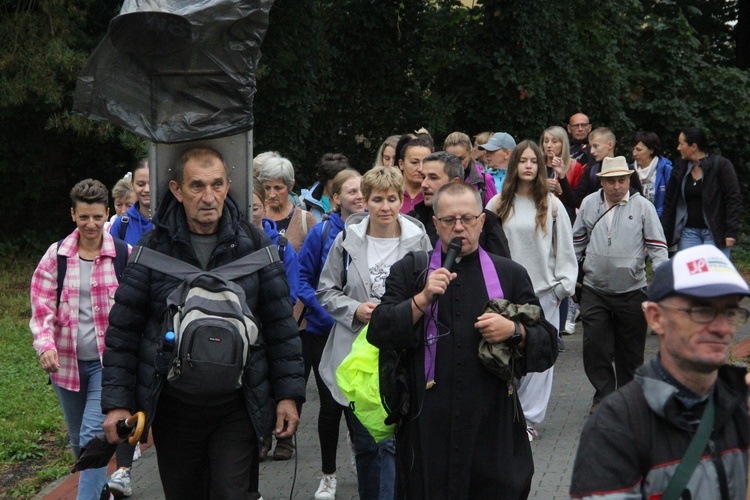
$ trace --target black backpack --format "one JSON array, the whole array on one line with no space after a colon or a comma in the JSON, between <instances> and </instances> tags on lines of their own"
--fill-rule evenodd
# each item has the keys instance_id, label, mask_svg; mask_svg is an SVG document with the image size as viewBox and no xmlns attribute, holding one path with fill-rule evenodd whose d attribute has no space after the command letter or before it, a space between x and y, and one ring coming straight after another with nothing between
<instances>
[{"instance_id":1,"label":"black backpack","mask_svg":"<svg viewBox=\"0 0 750 500\"><path fill-rule=\"evenodd\" d=\"M139 246L134 249L131 261L183 281L167 298L168 314L165 331L174 331L176 343L166 378L175 389L199 396L212 396L230 393L242 387L245 368L252 354L252 350L259 345L259 326L247 304L244 290L232 280L250 275L279 260L277 248L271 244L239 259L209 271L205 271L185 262L148 248Z\"/></svg>"}]
</instances>

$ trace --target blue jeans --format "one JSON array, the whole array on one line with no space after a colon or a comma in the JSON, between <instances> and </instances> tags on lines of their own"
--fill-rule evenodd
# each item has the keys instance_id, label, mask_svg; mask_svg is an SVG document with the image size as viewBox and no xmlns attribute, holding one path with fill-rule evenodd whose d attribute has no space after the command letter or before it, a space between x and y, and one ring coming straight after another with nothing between
<instances>
[{"instance_id":1,"label":"blue jeans","mask_svg":"<svg viewBox=\"0 0 750 500\"><path fill-rule=\"evenodd\" d=\"M680 240L678 244L678 251L704 244L708 244L716 246L716 244L709 229L686 228L682 229ZM719 248L729 259L730 253L730 247L721 247Z\"/></svg>"},{"instance_id":2,"label":"blue jeans","mask_svg":"<svg viewBox=\"0 0 750 500\"><path fill-rule=\"evenodd\" d=\"M348 407L345 411L354 431L353 435L358 483L358 491L360 500L391 500L395 498L396 463L395 454L395 437L388 438L377 444L371 435L351 411Z\"/></svg>"},{"instance_id":3,"label":"blue jeans","mask_svg":"<svg viewBox=\"0 0 750 500\"><path fill-rule=\"evenodd\" d=\"M85 446L97 433L103 433L102 428L105 416L102 412L101 405L102 366L100 361L98 359L89 361L78 361L80 384L80 391L71 391L60 387L52 383L61 405L70 438L70 443L76 458L79 456L81 447ZM82 500L98 499L106 482L106 467L95 469L88 469L80 472L77 499Z\"/></svg>"}]
</instances>

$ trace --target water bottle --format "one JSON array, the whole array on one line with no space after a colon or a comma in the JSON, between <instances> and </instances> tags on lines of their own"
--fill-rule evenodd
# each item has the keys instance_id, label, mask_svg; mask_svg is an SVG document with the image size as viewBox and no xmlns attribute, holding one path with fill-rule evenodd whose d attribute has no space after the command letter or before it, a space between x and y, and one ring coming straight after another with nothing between
<instances>
[{"instance_id":1,"label":"water bottle","mask_svg":"<svg viewBox=\"0 0 750 500\"><path fill-rule=\"evenodd\" d=\"M174 331L168 331L164 336L156 353L155 366L158 373L165 376L168 374L173 361L176 338Z\"/></svg>"}]
</instances>

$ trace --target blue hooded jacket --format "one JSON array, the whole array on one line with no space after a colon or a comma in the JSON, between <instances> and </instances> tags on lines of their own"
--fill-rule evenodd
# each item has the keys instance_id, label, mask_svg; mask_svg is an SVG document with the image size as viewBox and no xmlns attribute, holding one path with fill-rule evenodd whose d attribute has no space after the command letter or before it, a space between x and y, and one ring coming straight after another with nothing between
<instances>
[{"instance_id":1,"label":"blue hooded jacket","mask_svg":"<svg viewBox=\"0 0 750 500\"><path fill-rule=\"evenodd\" d=\"M143 235L154 227L152 222L141 214L139 210L140 202L136 202L127 210L126 214L129 218L124 239L130 246L135 246ZM120 227L122 223L122 215L113 222L110 228L110 234L116 238L120 238Z\"/></svg>"},{"instance_id":2,"label":"blue hooded jacket","mask_svg":"<svg viewBox=\"0 0 750 500\"><path fill-rule=\"evenodd\" d=\"M300 283L300 268L297 255L292 245L287 243L284 250L283 263L285 267L286 274L290 289L290 296L293 304L297 302ZM262 220L264 232L278 248L279 246L279 233L277 229L275 221L264 218Z\"/></svg>"},{"instance_id":3,"label":"blue hooded jacket","mask_svg":"<svg viewBox=\"0 0 750 500\"><path fill-rule=\"evenodd\" d=\"M314 335L325 336L329 334L334 324L333 318L326 312L315 298L315 292L318 286L319 278L330 249L336 237L344 228L344 222L339 214L331 211L327 220L315 225L308 234L299 252L300 285L299 292L299 298L306 307L305 317L307 321L306 331ZM327 232L327 239L323 240Z\"/></svg>"}]
</instances>

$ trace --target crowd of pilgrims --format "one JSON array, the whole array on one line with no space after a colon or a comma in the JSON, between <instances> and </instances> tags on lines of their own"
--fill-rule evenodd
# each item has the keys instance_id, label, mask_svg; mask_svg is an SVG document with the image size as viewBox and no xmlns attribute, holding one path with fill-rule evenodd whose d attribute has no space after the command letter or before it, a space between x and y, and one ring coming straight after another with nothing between
<instances>
[{"instance_id":1,"label":"crowd of pilgrims","mask_svg":"<svg viewBox=\"0 0 750 500\"><path fill-rule=\"evenodd\" d=\"M285 266L303 346L306 380L312 370L321 402L317 419L322 477L315 499L335 499L339 428L343 416L361 498L395 498L397 437L375 443L351 410L336 381L336 370L352 348L352 343L383 299L391 267L411 251L431 251L439 242L432 202L440 187L451 182L466 182L480 194L485 214L478 246L488 253L513 260L525 268L545 317L557 330L557 350L566 350L562 335L575 334L581 288L578 261L574 247L574 226L583 200L600 192L602 163L615 156L616 136L608 127L593 128L586 114L572 114L566 126L552 126L542 131L537 140L516 140L512 132L450 133L440 146L426 130L388 137L381 143L370 170L351 164L343 153L326 153L318 160L315 183L295 193L295 166L279 152L261 152L253 161L252 222L276 243ZM656 133L645 131L635 132L630 143L631 159L627 162L631 192L650 201L659 219L661 240L674 251L700 244L714 244L728 255L737 238L741 204L734 166L712 150L704 131L691 126L679 132L676 160L671 162ZM143 160L111 190L116 212L103 229L135 246L142 235L152 228L147 161ZM529 442L539 435L536 427L544 421L552 389L554 365L542 372L526 374L518 382L517 389ZM111 491L130 494L130 465L140 449L122 443L117 453L118 468L109 480ZM288 460L296 453L292 438L278 439L264 435L260 459ZM468 215L451 222L471 225ZM96 469L87 474L103 476L104 470ZM437 425L436 432L451 432Z\"/></svg>"}]
</instances>

